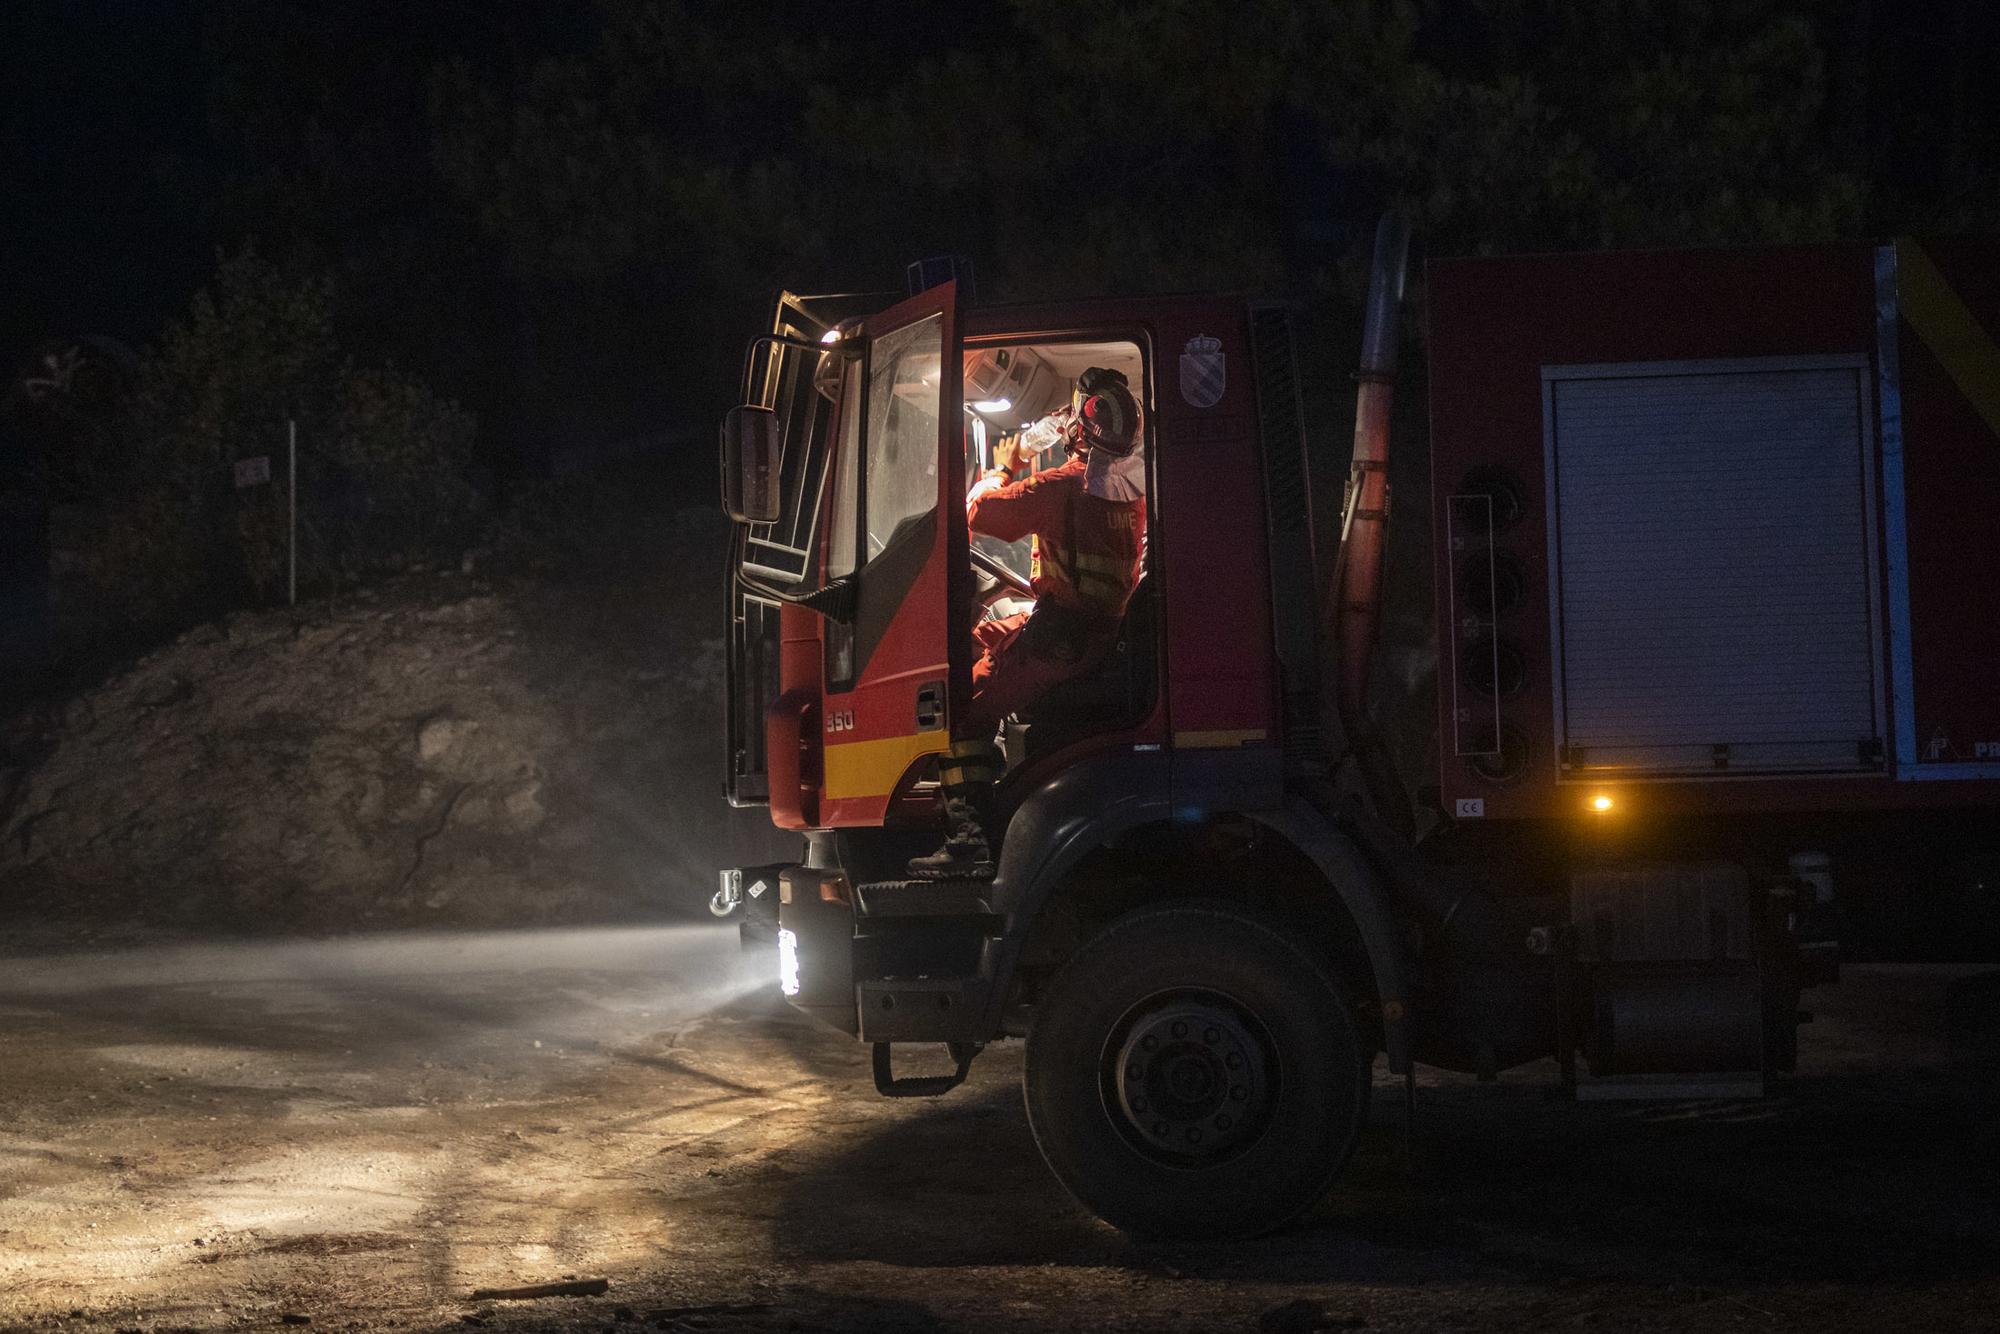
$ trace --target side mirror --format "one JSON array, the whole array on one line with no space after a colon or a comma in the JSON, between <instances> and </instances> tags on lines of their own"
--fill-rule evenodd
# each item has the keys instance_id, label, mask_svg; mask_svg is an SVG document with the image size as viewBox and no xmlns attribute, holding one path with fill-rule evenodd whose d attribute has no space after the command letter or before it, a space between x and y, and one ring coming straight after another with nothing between
<instances>
[{"instance_id":1,"label":"side mirror","mask_svg":"<svg viewBox=\"0 0 2000 1334\"><path fill-rule=\"evenodd\" d=\"M739 523L771 523L779 519L779 438L777 416L773 409L747 405L733 407L725 416L721 430L722 507L732 520Z\"/></svg>"}]
</instances>

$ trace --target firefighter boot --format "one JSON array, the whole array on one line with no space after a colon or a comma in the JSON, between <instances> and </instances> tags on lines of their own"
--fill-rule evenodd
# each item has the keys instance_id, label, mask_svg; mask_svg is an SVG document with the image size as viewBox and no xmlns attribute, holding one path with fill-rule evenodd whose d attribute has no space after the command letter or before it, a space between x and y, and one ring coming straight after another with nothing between
<instances>
[{"instance_id":1,"label":"firefighter boot","mask_svg":"<svg viewBox=\"0 0 2000 1334\"><path fill-rule=\"evenodd\" d=\"M954 742L940 772L945 798L947 837L940 851L911 860L906 871L912 879L992 881L997 871L984 827L981 809L1005 762L992 739Z\"/></svg>"}]
</instances>

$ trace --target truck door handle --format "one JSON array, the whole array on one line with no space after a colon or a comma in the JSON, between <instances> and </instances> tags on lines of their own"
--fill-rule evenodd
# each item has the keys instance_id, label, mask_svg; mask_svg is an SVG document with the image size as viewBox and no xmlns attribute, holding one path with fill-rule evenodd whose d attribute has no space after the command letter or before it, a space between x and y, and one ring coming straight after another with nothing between
<instances>
[{"instance_id":1,"label":"truck door handle","mask_svg":"<svg viewBox=\"0 0 2000 1334\"><path fill-rule=\"evenodd\" d=\"M944 724L944 683L932 682L920 686L916 695L916 725L919 731L939 730Z\"/></svg>"}]
</instances>

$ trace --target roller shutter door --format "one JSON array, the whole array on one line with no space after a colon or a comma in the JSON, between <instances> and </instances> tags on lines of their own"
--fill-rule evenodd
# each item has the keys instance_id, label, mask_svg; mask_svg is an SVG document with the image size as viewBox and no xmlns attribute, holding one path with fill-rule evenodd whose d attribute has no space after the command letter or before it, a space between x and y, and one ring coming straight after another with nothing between
<instances>
[{"instance_id":1,"label":"roller shutter door","mask_svg":"<svg viewBox=\"0 0 2000 1334\"><path fill-rule=\"evenodd\" d=\"M1545 402L1550 489L1558 734L1567 776L1612 772L1672 774L1850 770L1877 767L1882 733L1875 607L1871 439L1866 360L1822 359L1546 369Z\"/></svg>"}]
</instances>

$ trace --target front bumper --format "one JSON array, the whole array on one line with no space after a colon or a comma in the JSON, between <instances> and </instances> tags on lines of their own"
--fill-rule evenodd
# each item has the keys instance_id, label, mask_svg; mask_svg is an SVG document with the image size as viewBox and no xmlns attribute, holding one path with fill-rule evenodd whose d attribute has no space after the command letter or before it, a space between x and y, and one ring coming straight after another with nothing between
<instances>
[{"instance_id":1,"label":"front bumper","mask_svg":"<svg viewBox=\"0 0 2000 1334\"><path fill-rule=\"evenodd\" d=\"M778 921L783 951L795 964L794 989L786 998L796 1009L867 1042L982 1042L998 1036L992 1001L991 967L1003 925L974 887L909 881L851 887L842 872L791 866L779 876Z\"/></svg>"}]
</instances>

